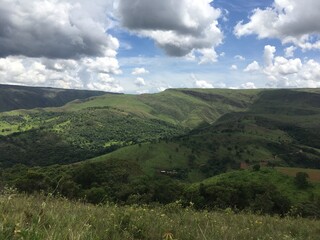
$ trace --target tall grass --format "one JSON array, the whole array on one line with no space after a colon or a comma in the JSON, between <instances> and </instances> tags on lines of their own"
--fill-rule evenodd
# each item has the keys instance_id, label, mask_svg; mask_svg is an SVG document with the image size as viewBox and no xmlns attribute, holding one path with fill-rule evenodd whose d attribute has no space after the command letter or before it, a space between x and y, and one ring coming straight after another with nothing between
<instances>
[{"instance_id":1,"label":"tall grass","mask_svg":"<svg viewBox=\"0 0 320 240\"><path fill-rule=\"evenodd\" d=\"M206 240L223 239L299 239L303 240L310 239L319 239L320 233L320 221L298 218L262 216L247 214L235 214L231 211L219 212L194 211L192 207L184 209L177 203L164 206L128 206L106 205L96 206L79 202L72 202L65 199L50 198L40 195L31 196L10 194L2 194L0 198L0 239L27 239L31 240L44 239L68 239L72 240L79 239L87 240L106 239L123 240L127 239L170 240L174 239L185 240L202 239Z\"/></svg>"}]
</instances>

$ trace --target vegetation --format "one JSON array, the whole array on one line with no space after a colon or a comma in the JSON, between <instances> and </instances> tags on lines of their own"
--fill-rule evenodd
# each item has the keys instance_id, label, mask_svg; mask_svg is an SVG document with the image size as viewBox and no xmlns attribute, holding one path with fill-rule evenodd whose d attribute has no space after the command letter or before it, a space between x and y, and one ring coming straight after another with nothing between
<instances>
[{"instance_id":1,"label":"vegetation","mask_svg":"<svg viewBox=\"0 0 320 240\"><path fill-rule=\"evenodd\" d=\"M299 217L320 219L320 187L319 183L320 155L320 92L316 90L301 89L293 90L234 90L170 89L161 93L137 95L109 94L73 101L61 107L9 111L0 113L0 190L9 186L19 190L19 195L2 195L0 210L13 217L3 219L4 224L0 226L0 238L51 239L67 238L88 239L221 239L268 238L313 239L313 231L317 234L317 229L308 229L314 222ZM63 212L69 213L65 224L72 230L64 229L57 221ZM283 224L288 226L273 232L266 229ZM264 223L253 231L249 225L254 222ZM80 213L70 213L76 209L87 209ZM7 208L7 198L12 202L12 208ZM57 205L63 206L58 212L54 212ZM75 221L81 222L81 227L75 225ZM151 224L162 219L159 225ZM27 202L27 206L21 206L23 201ZM92 203L100 206L84 204ZM194 223L189 219L197 219Z\"/></svg>"},{"instance_id":2,"label":"vegetation","mask_svg":"<svg viewBox=\"0 0 320 240\"><path fill-rule=\"evenodd\" d=\"M107 93L100 91L74 90L47 88L34 87L18 86L4 85L0 84L0 112L9 111L19 109L29 109L41 107L55 107L62 106L71 101L79 99L85 99L90 97L99 96Z\"/></svg>"},{"instance_id":3,"label":"vegetation","mask_svg":"<svg viewBox=\"0 0 320 240\"><path fill-rule=\"evenodd\" d=\"M286 215L284 214L300 215L320 218L320 185L314 183L302 187L301 182L295 178L283 175L275 170L264 168L257 171L252 170L234 171L208 178L201 182L189 183L181 180L177 172L171 172L159 173L153 176L147 174L136 161L128 161L116 159L105 161L86 162L79 164L63 166L56 165L44 168L34 168L30 169L24 166L16 166L1 172L3 183L16 188L21 192L30 193L37 193L42 192L59 194L70 199L82 199L87 202L98 204L99 203L113 202L119 204L166 204L181 201L182 205L186 206L192 201L196 210L211 210L231 208L234 212L244 210L257 213Z\"/></svg>"},{"instance_id":4,"label":"vegetation","mask_svg":"<svg viewBox=\"0 0 320 240\"><path fill-rule=\"evenodd\" d=\"M203 239L285 239L312 240L318 238L320 229L319 221L309 219L272 216L259 216L248 213L241 213L235 214L231 209L221 212L195 211L191 206L182 209L179 202L163 206L121 206L110 204L96 206L77 202L71 202L61 198L56 199L39 195L30 196L11 194L1 194L0 199L0 212L1 218L0 239L58 239L83 239L87 240L96 239L153 239L165 240L172 239L182 239L186 240Z\"/></svg>"},{"instance_id":5,"label":"vegetation","mask_svg":"<svg viewBox=\"0 0 320 240\"><path fill-rule=\"evenodd\" d=\"M293 177L299 172L304 172L308 174L308 180L311 182L319 183L320 181L320 169L316 169L300 168L296 168L280 167L276 167L276 169L280 172Z\"/></svg>"}]
</instances>

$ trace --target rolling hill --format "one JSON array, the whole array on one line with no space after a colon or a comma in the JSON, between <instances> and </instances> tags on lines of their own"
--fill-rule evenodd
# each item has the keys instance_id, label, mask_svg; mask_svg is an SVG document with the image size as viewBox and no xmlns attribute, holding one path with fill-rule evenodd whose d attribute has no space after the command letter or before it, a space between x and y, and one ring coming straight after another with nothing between
<instances>
[{"instance_id":1,"label":"rolling hill","mask_svg":"<svg viewBox=\"0 0 320 240\"><path fill-rule=\"evenodd\" d=\"M301 89L257 90L191 89L170 89L156 94L128 95L123 94L119 95L108 94L70 102L61 107L41 108L26 110L21 109L0 113L0 144L1 184L14 186L21 191L31 193L36 191L55 192L72 199L82 199L94 203L108 201L131 204L136 203L169 203L178 199L183 199L188 202L196 195L195 202L198 209L232 207L270 213L284 214L290 212L290 206L296 206L298 212L307 216L318 216L318 212L311 210L318 207L319 189L316 182L307 189L297 189L291 176L283 176L284 169L295 167L302 171L307 168L320 169L320 146L319 141L320 121L319 90ZM240 168L250 168L255 165L260 165L269 169L256 172ZM242 202L234 197L238 190L240 195L245 194ZM292 199L295 194L300 194L299 201ZM214 205L207 202L206 198L213 199ZM221 196L225 187L229 194ZM268 201L266 205L258 205L262 202ZM305 171L317 174L316 170Z\"/></svg>"},{"instance_id":2,"label":"rolling hill","mask_svg":"<svg viewBox=\"0 0 320 240\"><path fill-rule=\"evenodd\" d=\"M115 95L109 94L71 102L62 107L12 111L0 113L0 163L5 167L20 163L32 166L40 165L65 164L80 161L119 149L119 150L99 159L116 157L120 159L142 159L143 169L150 173L162 170L178 169L188 173L189 178L200 179L230 168L238 168L241 162L251 164L266 162L282 166L319 168L320 130L320 120L319 91L307 89L285 90L274 90L170 89L157 94L129 95ZM220 171L215 164L221 165ZM205 168L207 172L199 171Z\"/></svg>"},{"instance_id":3,"label":"rolling hill","mask_svg":"<svg viewBox=\"0 0 320 240\"><path fill-rule=\"evenodd\" d=\"M187 133L169 140L163 140L159 142L147 143L122 148L110 153L91 160L99 162L114 158L123 160L136 159L140 164L146 173L153 176L162 171L169 172L176 172L176 176L190 182L194 182L233 169L239 169L242 164L250 166L256 164L287 167L315 168L320 169L320 148L319 144L320 122L319 94L308 90L268 90L260 93L255 97L256 101L249 106L246 111L226 113L213 123L196 128Z\"/></svg>"},{"instance_id":4,"label":"rolling hill","mask_svg":"<svg viewBox=\"0 0 320 240\"><path fill-rule=\"evenodd\" d=\"M0 113L0 132L1 136L0 149L0 163L4 166L11 166L17 163L23 163L27 165L48 165L56 163L67 163L79 161L108 152L117 148L141 142L147 142L170 138L181 135L202 124L210 124L226 113L237 111L246 111L249 105L254 101L254 97L258 91L239 91L225 90L210 90L206 92L202 90L185 90L171 89L158 94L130 95L114 95L108 94L83 100L77 100L57 108L46 108L27 110L19 110ZM38 142L41 146L36 151L32 150Z\"/></svg>"},{"instance_id":5,"label":"rolling hill","mask_svg":"<svg viewBox=\"0 0 320 240\"><path fill-rule=\"evenodd\" d=\"M0 112L9 111L19 109L28 109L50 107L56 107L65 105L67 103L77 99L85 99L91 97L98 96L106 94L106 92L99 91L77 90L57 89L53 88L33 87L22 86L4 85L0 84Z\"/></svg>"}]
</instances>

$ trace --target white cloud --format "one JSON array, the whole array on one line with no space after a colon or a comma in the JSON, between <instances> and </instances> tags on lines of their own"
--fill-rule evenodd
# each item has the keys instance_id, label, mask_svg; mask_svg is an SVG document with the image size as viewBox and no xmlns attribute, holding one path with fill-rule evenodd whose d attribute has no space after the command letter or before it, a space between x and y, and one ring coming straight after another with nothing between
<instances>
[{"instance_id":1,"label":"white cloud","mask_svg":"<svg viewBox=\"0 0 320 240\"><path fill-rule=\"evenodd\" d=\"M264 62L265 66L273 65L272 64L274 57L274 53L276 52L276 48L274 46L266 45L264 48Z\"/></svg>"},{"instance_id":2,"label":"white cloud","mask_svg":"<svg viewBox=\"0 0 320 240\"><path fill-rule=\"evenodd\" d=\"M237 70L238 69L237 65L231 65L230 70Z\"/></svg>"},{"instance_id":3,"label":"white cloud","mask_svg":"<svg viewBox=\"0 0 320 240\"><path fill-rule=\"evenodd\" d=\"M136 68L132 71L132 75L137 75L146 74L150 72L144 68Z\"/></svg>"},{"instance_id":4,"label":"white cloud","mask_svg":"<svg viewBox=\"0 0 320 240\"><path fill-rule=\"evenodd\" d=\"M108 74L104 73L99 73L96 78L92 81L86 84L86 88L93 90L101 90L111 92L122 92L123 90L122 86L112 77Z\"/></svg>"},{"instance_id":5,"label":"white cloud","mask_svg":"<svg viewBox=\"0 0 320 240\"><path fill-rule=\"evenodd\" d=\"M240 55L237 55L233 57L236 59L242 61L246 60L245 57L244 57Z\"/></svg>"},{"instance_id":6,"label":"white cloud","mask_svg":"<svg viewBox=\"0 0 320 240\"><path fill-rule=\"evenodd\" d=\"M244 89L256 89L256 87L254 83L252 82L248 82L246 83L241 85L241 88Z\"/></svg>"},{"instance_id":7,"label":"white cloud","mask_svg":"<svg viewBox=\"0 0 320 240\"><path fill-rule=\"evenodd\" d=\"M217 62L218 56L214 49L215 48L209 48L207 49L201 49L200 48L199 53L201 53L201 55L200 59L199 64L212 63Z\"/></svg>"},{"instance_id":8,"label":"white cloud","mask_svg":"<svg viewBox=\"0 0 320 240\"><path fill-rule=\"evenodd\" d=\"M72 88L70 87L79 88L79 79L76 72L75 72L78 66L75 62L74 68L74 72L70 67L67 61L56 62L51 68L46 66L40 59L33 59L17 57L9 57L0 59L0 82L10 84L34 85L39 86L47 86L67 88Z\"/></svg>"},{"instance_id":9,"label":"white cloud","mask_svg":"<svg viewBox=\"0 0 320 240\"><path fill-rule=\"evenodd\" d=\"M122 91L122 88L112 75L121 74L120 66L116 57L119 46L119 41L107 32L113 22L107 17L112 9L112 0L98 0L91 2L84 0L38 0L22 1L0 0L0 83L69 88L85 88L112 91Z\"/></svg>"},{"instance_id":10,"label":"white cloud","mask_svg":"<svg viewBox=\"0 0 320 240\"><path fill-rule=\"evenodd\" d=\"M254 61L248 65L244 70L244 72L255 72L260 70L260 66L259 66L258 62Z\"/></svg>"},{"instance_id":11,"label":"white cloud","mask_svg":"<svg viewBox=\"0 0 320 240\"><path fill-rule=\"evenodd\" d=\"M242 21L237 24L234 29L234 34L238 37L247 35L256 34L259 39L268 38L276 38L281 40L283 44L291 43L305 50L320 49L320 40L319 42L320 26L318 23L320 22L320 1L316 0L274 0L273 6L263 9L255 9L250 17L249 22L245 23Z\"/></svg>"},{"instance_id":12,"label":"white cloud","mask_svg":"<svg viewBox=\"0 0 320 240\"><path fill-rule=\"evenodd\" d=\"M146 85L145 80L143 78L139 77L137 78L136 78L135 82L134 82L136 86L141 87Z\"/></svg>"},{"instance_id":13,"label":"white cloud","mask_svg":"<svg viewBox=\"0 0 320 240\"><path fill-rule=\"evenodd\" d=\"M305 62L301 61L301 58L290 59L280 56L274 56L276 49L272 46L266 46L264 55L269 57L263 71L268 77L269 81L267 86L276 87L320 87L320 63L312 59Z\"/></svg>"},{"instance_id":14,"label":"white cloud","mask_svg":"<svg viewBox=\"0 0 320 240\"><path fill-rule=\"evenodd\" d=\"M84 58L82 61L83 65L86 66L88 71L100 73L115 74L120 74L121 72L119 68L119 64L116 58L110 57L98 57L94 58Z\"/></svg>"},{"instance_id":15,"label":"white cloud","mask_svg":"<svg viewBox=\"0 0 320 240\"><path fill-rule=\"evenodd\" d=\"M285 57L290 58L294 56L294 53L297 48L295 46L292 46L288 47L284 49L285 53Z\"/></svg>"},{"instance_id":16,"label":"white cloud","mask_svg":"<svg viewBox=\"0 0 320 240\"><path fill-rule=\"evenodd\" d=\"M117 62L112 58L85 59L77 61L73 60L55 60L38 58L16 57L7 57L5 58L0 58L0 83L28 85L35 86L43 86L63 88L91 89L97 90L114 91L118 92L123 90L121 87L111 75L121 73L117 66Z\"/></svg>"},{"instance_id":17,"label":"white cloud","mask_svg":"<svg viewBox=\"0 0 320 240\"><path fill-rule=\"evenodd\" d=\"M195 84L195 87L200 88L214 88L212 84L207 82L208 81L202 80L196 80L194 84Z\"/></svg>"},{"instance_id":18,"label":"white cloud","mask_svg":"<svg viewBox=\"0 0 320 240\"><path fill-rule=\"evenodd\" d=\"M169 0L155 1L145 0L135 1L134 5L131 0L119 0L119 17L122 25L135 34L153 39L159 47L163 49L167 55L174 56L184 56L195 50L200 54L204 55L200 62L216 61L216 55L214 49L209 54L207 49L211 49L222 43L223 38L223 34L218 25L218 20L221 16L221 11L211 6L208 0L183 0L175 1Z\"/></svg>"},{"instance_id":19,"label":"white cloud","mask_svg":"<svg viewBox=\"0 0 320 240\"><path fill-rule=\"evenodd\" d=\"M184 58L186 59L184 60L191 61L196 61L197 59L197 57L195 55L195 50L192 50L191 52L187 54Z\"/></svg>"},{"instance_id":20,"label":"white cloud","mask_svg":"<svg viewBox=\"0 0 320 240\"><path fill-rule=\"evenodd\" d=\"M74 58L74 59L86 56L104 56L106 50L111 49L116 50L119 46L118 42L109 34L105 33L108 26L107 17L102 18L102 14L106 14L107 10L110 5L110 0L106 1L98 0L89 6L85 0L30 0L26 1L8 0L1 0L0 5L0 57L5 57L15 55L21 55L29 57L41 57L67 59Z\"/></svg>"}]
</instances>

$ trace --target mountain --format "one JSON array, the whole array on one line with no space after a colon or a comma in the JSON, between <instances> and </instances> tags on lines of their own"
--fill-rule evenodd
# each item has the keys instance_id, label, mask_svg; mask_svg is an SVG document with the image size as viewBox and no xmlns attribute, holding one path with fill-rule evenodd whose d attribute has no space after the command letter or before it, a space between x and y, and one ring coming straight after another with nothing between
<instances>
[{"instance_id":1,"label":"mountain","mask_svg":"<svg viewBox=\"0 0 320 240\"><path fill-rule=\"evenodd\" d=\"M79 100L71 102L62 107L52 108L13 111L0 114L0 132L1 136L0 149L0 162L3 167L21 163L32 166L39 165L48 165L56 163L69 163L83 160L109 152L121 147L137 143L155 141L181 135L202 124L211 124L224 114L231 112L246 111L253 101L258 90L249 91L215 90L199 90L173 89L156 94L132 95L116 95L108 94L83 100Z\"/></svg>"},{"instance_id":2,"label":"mountain","mask_svg":"<svg viewBox=\"0 0 320 240\"><path fill-rule=\"evenodd\" d=\"M106 94L106 92L99 91L77 90L58 89L54 88L34 87L19 86L5 85L0 85L0 112L9 111L19 109L28 109L50 107L55 107L62 106L71 101L78 99L85 99L91 97L98 96Z\"/></svg>"},{"instance_id":3,"label":"mountain","mask_svg":"<svg viewBox=\"0 0 320 240\"><path fill-rule=\"evenodd\" d=\"M58 192L63 196L74 199L84 199L92 203L109 202L146 204L156 202L166 204L182 199L185 204L193 202L198 209L230 208L264 213L289 214L294 209L298 215L320 217L318 209L320 196L318 178L313 176L319 174L320 164L320 91L316 89L274 89L262 90L188 89L170 89L156 94L128 95L107 94L70 102L61 107L21 109L0 113L0 186L8 185L16 187L20 191L31 193L41 191L53 193ZM299 172L310 173L310 184L306 178L304 188L299 187L293 177ZM302 173L302 177L308 177Z\"/></svg>"},{"instance_id":4,"label":"mountain","mask_svg":"<svg viewBox=\"0 0 320 240\"><path fill-rule=\"evenodd\" d=\"M5 112L0 114L0 162L3 167L21 163L31 166L41 165L64 164L81 161L97 156L101 159L113 158L124 159L133 158L139 160L147 173L153 173L163 170L180 170L189 181L204 178L231 168L237 168L244 162L250 165L262 162L284 166L320 168L319 158L320 140L320 94L318 89L272 90L179 89L170 89L160 93L137 95L119 95L107 94L83 100L73 101L61 107ZM101 155L111 152L105 156Z\"/></svg>"},{"instance_id":5,"label":"mountain","mask_svg":"<svg viewBox=\"0 0 320 240\"><path fill-rule=\"evenodd\" d=\"M224 114L213 123L200 126L180 136L158 142L148 143L124 147L113 152L96 158L90 161L102 162L111 159L118 159L123 160L136 159L148 175L156 175L162 171L166 174L174 173L175 177L185 181L194 182L234 169L238 169L242 166L252 166L256 164L273 166L315 168L320 169L320 93L316 90L270 90L262 91L254 96L255 101L250 104L245 111L231 112Z\"/></svg>"}]
</instances>

